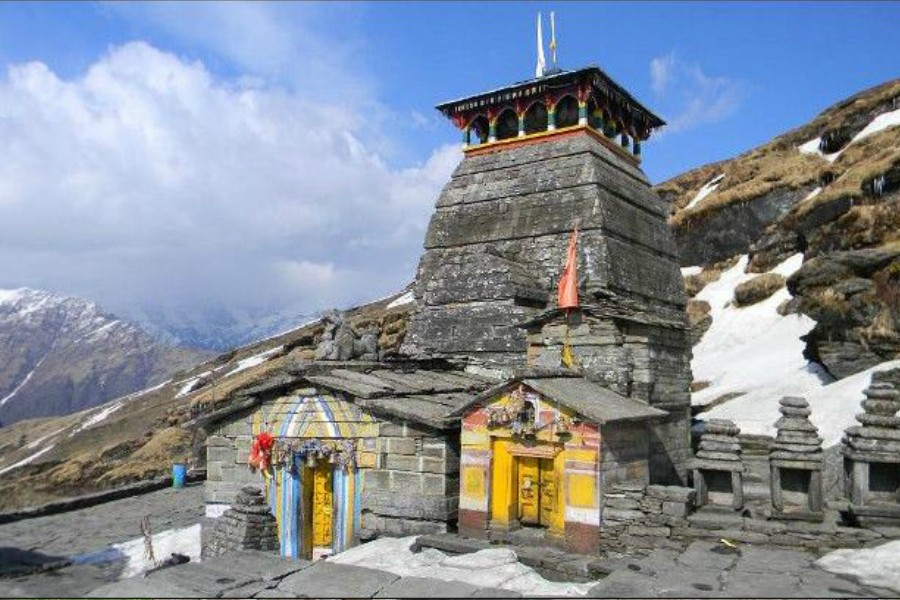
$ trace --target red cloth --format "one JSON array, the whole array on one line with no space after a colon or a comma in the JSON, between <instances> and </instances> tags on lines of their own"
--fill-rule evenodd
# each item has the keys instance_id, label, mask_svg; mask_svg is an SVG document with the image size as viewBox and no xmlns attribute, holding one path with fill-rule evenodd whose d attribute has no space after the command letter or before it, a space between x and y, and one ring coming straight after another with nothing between
<instances>
[{"instance_id":1,"label":"red cloth","mask_svg":"<svg viewBox=\"0 0 900 600\"><path fill-rule=\"evenodd\" d=\"M274 443L274 439L268 432L261 432L252 443L248 464L252 467L262 471L267 471L271 462L271 453Z\"/></svg>"},{"instance_id":2,"label":"red cloth","mask_svg":"<svg viewBox=\"0 0 900 600\"><path fill-rule=\"evenodd\" d=\"M577 272L577 247L578 231L576 227L572 232L569 243L566 262L563 274L558 286L558 307L566 309L579 307L578 293Z\"/></svg>"}]
</instances>

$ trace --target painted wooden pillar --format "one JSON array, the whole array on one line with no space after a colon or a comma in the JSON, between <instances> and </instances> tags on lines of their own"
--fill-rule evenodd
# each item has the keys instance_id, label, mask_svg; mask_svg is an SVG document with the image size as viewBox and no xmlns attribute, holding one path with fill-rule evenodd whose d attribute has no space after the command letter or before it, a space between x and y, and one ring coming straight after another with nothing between
<instances>
[{"instance_id":1,"label":"painted wooden pillar","mask_svg":"<svg viewBox=\"0 0 900 600\"><path fill-rule=\"evenodd\" d=\"M524 113L519 113L518 118L518 137L525 137L525 117Z\"/></svg>"},{"instance_id":2,"label":"painted wooden pillar","mask_svg":"<svg viewBox=\"0 0 900 600\"><path fill-rule=\"evenodd\" d=\"M488 142L496 142L496 131L497 119L495 118L489 122L489 131Z\"/></svg>"},{"instance_id":3,"label":"painted wooden pillar","mask_svg":"<svg viewBox=\"0 0 900 600\"><path fill-rule=\"evenodd\" d=\"M465 147L471 145L471 127L466 127L462 132L462 142Z\"/></svg>"},{"instance_id":4,"label":"painted wooden pillar","mask_svg":"<svg viewBox=\"0 0 900 600\"><path fill-rule=\"evenodd\" d=\"M549 531L550 535L564 541L565 537L565 524L566 487L565 464L566 451L562 451L557 454L553 461L553 466L556 489L556 505L554 509Z\"/></svg>"},{"instance_id":5,"label":"painted wooden pillar","mask_svg":"<svg viewBox=\"0 0 900 600\"><path fill-rule=\"evenodd\" d=\"M587 103L579 100L579 119L578 124L583 126L588 124L588 116Z\"/></svg>"},{"instance_id":6,"label":"painted wooden pillar","mask_svg":"<svg viewBox=\"0 0 900 600\"><path fill-rule=\"evenodd\" d=\"M548 108L548 113L547 117L548 121L547 128L548 131L553 131L556 129L555 110L555 105L550 105Z\"/></svg>"},{"instance_id":7,"label":"painted wooden pillar","mask_svg":"<svg viewBox=\"0 0 900 600\"><path fill-rule=\"evenodd\" d=\"M491 474L491 530L503 533L509 530L512 524L516 519L516 502L517 498L515 458L509 452L509 441L503 440L495 440L493 444L493 450Z\"/></svg>"},{"instance_id":8,"label":"painted wooden pillar","mask_svg":"<svg viewBox=\"0 0 900 600\"><path fill-rule=\"evenodd\" d=\"M633 145L633 153L636 157L641 155L641 142L636 139L635 138Z\"/></svg>"},{"instance_id":9,"label":"painted wooden pillar","mask_svg":"<svg viewBox=\"0 0 900 600\"><path fill-rule=\"evenodd\" d=\"M621 146L626 149L628 149L630 144L630 140L628 135L627 134L623 132L621 135Z\"/></svg>"}]
</instances>

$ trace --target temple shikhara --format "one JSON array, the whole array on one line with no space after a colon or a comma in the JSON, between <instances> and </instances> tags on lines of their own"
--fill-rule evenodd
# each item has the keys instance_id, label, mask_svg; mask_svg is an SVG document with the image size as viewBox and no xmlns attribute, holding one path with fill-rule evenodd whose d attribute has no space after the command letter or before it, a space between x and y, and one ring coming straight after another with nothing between
<instances>
[{"instance_id":1,"label":"temple shikhara","mask_svg":"<svg viewBox=\"0 0 900 600\"><path fill-rule=\"evenodd\" d=\"M378 348L377 333L356 334L339 314L329 315L315 360L296 361L289 375L247 391L244 400L209 419L207 502L228 512L209 533L208 551L252 545L247 515L269 512L277 540L266 539L286 556L317 559L379 536L421 535L421 544L438 544L441 535L467 540L546 545L589 556L610 548L649 547L682 531L703 529L705 521L687 519L696 511L712 511L730 532L756 526L741 513L753 499L743 493L746 467L736 426L727 421L710 422L694 455L691 445L691 344L681 272L664 202L655 194L640 166L644 143L665 123L597 65L569 71L544 67L541 52L536 77L436 106L461 133L464 157L435 203L413 289L415 307L398 354L387 355ZM822 522L823 456L803 399L786 399L770 464L777 487L765 518ZM848 438L846 454L856 512L885 522L900 514L892 508L873 507L883 478L873 465L890 463L874 439L885 435L862 419L865 426ZM887 383L871 397L896 399Z\"/></svg>"}]
</instances>

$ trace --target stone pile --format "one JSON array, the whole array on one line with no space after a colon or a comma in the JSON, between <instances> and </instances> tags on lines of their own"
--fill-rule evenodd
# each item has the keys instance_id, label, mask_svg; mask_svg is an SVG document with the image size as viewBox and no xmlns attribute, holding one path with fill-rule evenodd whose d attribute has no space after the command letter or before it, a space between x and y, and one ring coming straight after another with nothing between
<instances>
[{"instance_id":1,"label":"stone pile","mask_svg":"<svg viewBox=\"0 0 900 600\"><path fill-rule=\"evenodd\" d=\"M216 521L212 531L204 543L202 553L204 558L216 556L232 551L245 550L276 551L279 547L276 521L258 488L247 486L238 491L235 504Z\"/></svg>"},{"instance_id":2,"label":"stone pile","mask_svg":"<svg viewBox=\"0 0 900 600\"><path fill-rule=\"evenodd\" d=\"M806 505L801 512L820 513L823 505L822 472L824 468L824 455L822 449L822 438L818 436L816 427L808 420L811 413L807 400L800 397L785 397L780 400L780 409L782 416L776 423L777 434L770 453L772 497L773 507L778 511L785 511L785 492L804 492L807 496ZM806 490L791 489L796 486L787 481L784 469L793 474L799 471L809 471Z\"/></svg>"}]
</instances>

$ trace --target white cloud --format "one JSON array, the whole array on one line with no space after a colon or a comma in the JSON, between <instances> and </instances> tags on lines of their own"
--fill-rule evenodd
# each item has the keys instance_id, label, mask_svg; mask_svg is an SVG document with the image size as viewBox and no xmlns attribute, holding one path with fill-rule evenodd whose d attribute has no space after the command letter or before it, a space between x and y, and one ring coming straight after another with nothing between
<instances>
[{"instance_id":1,"label":"white cloud","mask_svg":"<svg viewBox=\"0 0 900 600\"><path fill-rule=\"evenodd\" d=\"M357 105L326 103L246 77L224 80L214 75L200 62L185 60L139 41L113 48L79 77L64 80L41 62L13 65L0 80L0 231L0 286L30 285L85 295L124 313L138 306L167 305L197 307L215 303L239 307L291 305L313 310L379 296L401 287L413 276L427 222L437 195L461 157L457 146L440 147L423 165L395 171L360 131L369 126Z\"/></svg>"},{"instance_id":2,"label":"white cloud","mask_svg":"<svg viewBox=\"0 0 900 600\"><path fill-rule=\"evenodd\" d=\"M654 58L650 63L651 88L656 96L660 111L668 123L663 133L674 133L689 130L699 125L721 121L735 113L743 100L745 90L742 82L728 77L707 75L699 65L681 60L673 51L666 55Z\"/></svg>"}]
</instances>

